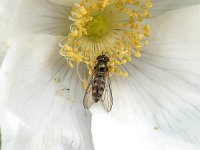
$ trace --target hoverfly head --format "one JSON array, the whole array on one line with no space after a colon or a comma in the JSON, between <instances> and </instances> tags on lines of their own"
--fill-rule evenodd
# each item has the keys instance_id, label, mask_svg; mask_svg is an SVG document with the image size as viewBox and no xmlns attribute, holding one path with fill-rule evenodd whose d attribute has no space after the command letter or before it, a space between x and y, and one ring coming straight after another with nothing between
<instances>
[{"instance_id":1,"label":"hoverfly head","mask_svg":"<svg viewBox=\"0 0 200 150\"><path fill-rule=\"evenodd\" d=\"M104 54L97 57L98 62L99 61L103 61L106 62L106 63L110 61L110 59L108 58L109 57Z\"/></svg>"}]
</instances>

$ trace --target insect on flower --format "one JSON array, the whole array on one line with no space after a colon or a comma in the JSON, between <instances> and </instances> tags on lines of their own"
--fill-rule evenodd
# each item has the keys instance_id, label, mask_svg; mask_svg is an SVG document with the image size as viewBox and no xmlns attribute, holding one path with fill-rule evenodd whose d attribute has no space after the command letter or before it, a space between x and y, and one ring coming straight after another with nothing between
<instances>
[{"instance_id":1,"label":"insect on flower","mask_svg":"<svg viewBox=\"0 0 200 150\"><path fill-rule=\"evenodd\" d=\"M109 73L107 63L111 60L104 54L103 54L97 57L97 63L93 70L93 72L89 80L89 83L87 88L85 94L83 101L83 104L86 109L89 109L92 104L100 101L101 102L104 109L108 112L110 112L112 108L113 102L113 100L111 88L111 81L109 77Z\"/></svg>"}]
</instances>

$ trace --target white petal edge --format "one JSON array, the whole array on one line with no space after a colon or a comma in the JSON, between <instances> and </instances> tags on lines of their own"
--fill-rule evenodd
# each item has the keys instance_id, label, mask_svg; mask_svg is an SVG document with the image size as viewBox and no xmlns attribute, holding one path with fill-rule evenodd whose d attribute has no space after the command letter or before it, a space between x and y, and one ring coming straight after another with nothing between
<instances>
[{"instance_id":1,"label":"white petal edge","mask_svg":"<svg viewBox=\"0 0 200 150\"><path fill-rule=\"evenodd\" d=\"M103 112L97 106L92 109L93 118L92 125L92 130L94 139L95 149L100 150L102 149L107 150L114 144L116 149L119 150L124 146L129 150L135 149L140 150L198 150L200 145L200 78L200 53L199 49L200 31L200 5L174 11L161 16L152 21L152 35L149 46L145 48L140 59L133 59L132 64L127 65L126 69L130 74L129 78L119 77L112 78L112 85L114 100L113 108L109 115L113 120L104 114L98 115ZM103 142L107 142L107 145L102 145ZM103 122L103 126L99 123ZM102 130L105 132L98 132ZM133 139L131 142L129 139Z\"/></svg>"},{"instance_id":2,"label":"white petal edge","mask_svg":"<svg viewBox=\"0 0 200 150\"><path fill-rule=\"evenodd\" d=\"M85 111L82 104L79 100L83 97L83 91L82 84L77 77L76 72L68 67L64 59L59 55L58 50L59 50L58 43L60 37L56 37L45 35L34 35L30 36L27 36L17 40L9 50L1 69L1 74L4 78L3 80L4 84L0 84L0 88L6 88L6 93L1 92L1 98L3 97L5 106L3 114L2 129L3 149L16 150L38 150L47 149L52 150L69 149L74 150L78 149L85 150L93 150L93 147L91 133L91 118L90 113ZM59 78L60 82L55 82L55 78ZM15 120L13 122L9 120Z\"/></svg>"}]
</instances>

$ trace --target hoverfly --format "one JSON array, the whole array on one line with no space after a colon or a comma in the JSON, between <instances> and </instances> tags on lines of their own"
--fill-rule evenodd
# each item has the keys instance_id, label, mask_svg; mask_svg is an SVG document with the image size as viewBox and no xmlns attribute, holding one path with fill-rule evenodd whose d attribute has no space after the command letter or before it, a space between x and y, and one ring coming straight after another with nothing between
<instances>
[{"instance_id":1,"label":"hoverfly","mask_svg":"<svg viewBox=\"0 0 200 150\"><path fill-rule=\"evenodd\" d=\"M111 88L111 81L109 77L108 65L107 67L107 65L110 60L109 59L105 54L103 54L97 57L97 63L89 80L89 83L87 88L85 94L83 101L83 104L86 109L89 109L92 104L100 101L101 102L104 109L108 112L110 112L113 104L113 100Z\"/></svg>"}]
</instances>

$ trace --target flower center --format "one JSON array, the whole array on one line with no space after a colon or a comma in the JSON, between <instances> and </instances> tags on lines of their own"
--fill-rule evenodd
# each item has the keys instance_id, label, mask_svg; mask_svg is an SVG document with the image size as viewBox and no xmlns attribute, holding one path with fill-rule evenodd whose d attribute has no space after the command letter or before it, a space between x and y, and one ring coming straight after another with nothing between
<instances>
[{"instance_id":1,"label":"flower center","mask_svg":"<svg viewBox=\"0 0 200 150\"><path fill-rule=\"evenodd\" d=\"M95 16L92 21L90 21L86 24L86 28L87 36L90 40L97 42L101 40L108 32L109 28L109 24L107 19L106 16L102 15L97 15L99 16Z\"/></svg>"},{"instance_id":2,"label":"flower center","mask_svg":"<svg viewBox=\"0 0 200 150\"><path fill-rule=\"evenodd\" d=\"M110 60L108 64L109 73L115 73L118 75L123 75L127 77L128 73L122 71L123 67L121 67L129 61L132 61L132 54L137 58L141 57L141 51L144 46L148 44L148 40L147 39L150 35L150 24L145 24L144 20L150 18L151 14L147 10L153 6L150 0L81 0L81 2L77 4L72 9L72 16L69 18L75 22L70 26L71 31L68 36L64 40L60 42L61 49L60 54L66 58L69 65L73 67L75 63L79 64L81 62L85 63L91 74L97 62L96 58L102 54L106 54Z\"/></svg>"}]
</instances>

